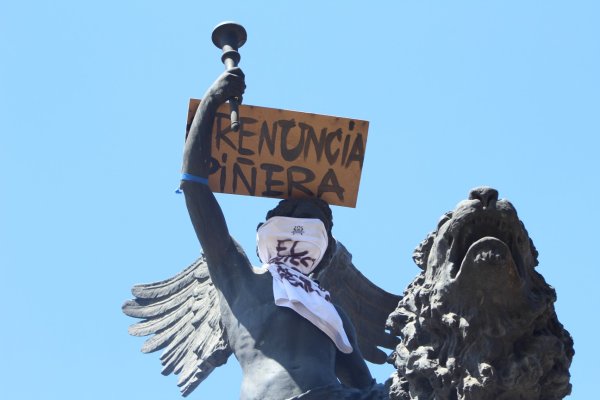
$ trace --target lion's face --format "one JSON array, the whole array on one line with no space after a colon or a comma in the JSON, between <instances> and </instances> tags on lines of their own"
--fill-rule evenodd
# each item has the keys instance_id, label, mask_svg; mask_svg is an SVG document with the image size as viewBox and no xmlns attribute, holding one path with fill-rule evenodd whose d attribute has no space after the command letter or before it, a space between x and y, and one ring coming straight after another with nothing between
<instances>
[{"instance_id":1,"label":"lion's face","mask_svg":"<svg viewBox=\"0 0 600 400\"><path fill-rule=\"evenodd\" d=\"M570 391L568 368L573 353L571 338L556 319L553 304L556 299L554 291L535 270L537 263L537 252L512 204L506 200L498 200L497 190L485 187L472 190L470 196L441 218L436 229L416 248L413 259L424 270L409 286L397 308L388 321L389 328L403 339L392 356L399 375L391 389L408 391L412 397L391 396L398 399L405 398L465 399L561 398Z\"/></svg>"},{"instance_id":2,"label":"lion's face","mask_svg":"<svg viewBox=\"0 0 600 400\"><path fill-rule=\"evenodd\" d=\"M425 283L431 285L436 294L432 300L434 304L446 297L450 297L466 306L476 300L478 308L483 304L489 307L501 306L506 307L510 301L515 306L522 306L523 291L529 282L529 273L537 264L537 253L513 205L508 200L498 200L496 190L488 188L481 188L471 194L470 198L459 203L453 211L445 214L439 221L437 230L420 248L421 257L426 256Z\"/></svg>"}]
</instances>

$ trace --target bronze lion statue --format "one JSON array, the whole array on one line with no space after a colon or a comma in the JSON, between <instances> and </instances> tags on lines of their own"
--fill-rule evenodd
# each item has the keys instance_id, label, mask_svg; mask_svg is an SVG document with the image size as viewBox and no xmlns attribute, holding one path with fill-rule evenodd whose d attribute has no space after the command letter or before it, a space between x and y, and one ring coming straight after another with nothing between
<instances>
[{"instance_id":1,"label":"bronze lion statue","mask_svg":"<svg viewBox=\"0 0 600 400\"><path fill-rule=\"evenodd\" d=\"M536 250L513 205L508 200L498 200L498 191L488 187L472 189L468 199L443 216L434 232L430 233L414 252L413 259L422 271L407 288L397 308L389 317L387 325L393 334L400 336L401 340L390 358L397 370L391 381L390 399L403 400L413 399L426 400L490 399L499 400L530 399L562 399L571 392L569 368L574 352L572 338L557 319L553 303L557 300L555 291L535 269L538 263Z\"/></svg>"}]
</instances>

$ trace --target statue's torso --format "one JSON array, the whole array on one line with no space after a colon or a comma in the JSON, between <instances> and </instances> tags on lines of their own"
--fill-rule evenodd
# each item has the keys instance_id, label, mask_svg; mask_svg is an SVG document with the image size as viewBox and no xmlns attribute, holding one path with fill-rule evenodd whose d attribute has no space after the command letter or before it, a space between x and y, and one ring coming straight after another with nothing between
<instances>
[{"instance_id":1,"label":"statue's torso","mask_svg":"<svg viewBox=\"0 0 600 400\"><path fill-rule=\"evenodd\" d=\"M241 391L241 399L280 399L294 396L311 389L337 383L335 371L336 348L332 341L314 325L291 309L275 305L273 298L272 277L268 272L264 274L254 274L243 253L227 267L235 266L243 269L241 274L231 274L220 288L221 312L230 345L243 370L243 379Z\"/></svg>"}]
</instances>

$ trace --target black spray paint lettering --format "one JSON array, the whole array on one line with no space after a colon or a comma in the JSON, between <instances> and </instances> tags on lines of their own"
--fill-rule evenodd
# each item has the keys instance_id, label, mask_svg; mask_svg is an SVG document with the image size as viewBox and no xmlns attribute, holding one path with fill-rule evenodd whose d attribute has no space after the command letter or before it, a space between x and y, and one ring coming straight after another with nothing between
<instances>
[{"instance_id":1,"label":"black spray paint lettering","mask_svg":"<svg viewBox=\"0 0 600 400\"><path fill-rule=\"evenodd\" d=\"M287 120L283 119L274 121L270 124L264 120L259 127L256 119L245 117L240 118L240 128L239 132L232 132L230 125L230 115L218 112L215 119L216 133L215 138L215 146L217 150L222 151L233 150L242 156L269 154L272 156L276 155L289 162L294 162L301 158L306 160L310 154L315 154L318 163L324 154L329 166L337 165L347 169L352 163L357 162L362 170L364 160L365 146L365 140L361 132L353 133L355 125L354 121L350 121L348 133L339 128L333 131L322 128L318 134L314 127L303 122L297 122L293 119ZM250 148L246 138L258 136L258 141L253 141L255 148Z\"/></svg>"},{"instance_id":2,"label":"black spray paint lettering","mask_svg":"<svg viewBox=\"0 0 600 400\"><path fill-rule=\"evenodd\" d=\"M270 197L278 197L284 195L291 197L296 193L301 193L309 197L316 196L320 198L329 192L335 194L339 200L343 202L346 189L342 187L334 170L330 168L323 175L318 177L311 169L295 165L285 168L279 165L270 163L262 163L257 166L253 160L243 157L237 157L231 168L227 167L228 154L223 152L221 159L222 165L215 159L211 158L211 165L218 166L211 169L212 173L217 173L219 178L219 187L221 192L226 192L227 184L231 179L231 192L235 194L247 194L257 196L257 181L265 182L265 190L261 192L259 196ZM318 182L317 193L313 192L308 185L314 182Z\"/></svg>"},{"instance_id":3,"label":"black spray paint lettering","mask_svg":"<svg viewBox=\"0 0 600 400\"><path fill-rule=\"evenodd\" d=\"M216 131L215 140L217 149L220 150L222 145L227 146L236 151L240 155L254 155L255 151L244 146L244 139L257 135L253 132L243 128L247 126L254 124L258 121L252 118L244 117L240 118L240 129L235 133L222 117L226 114L218 113L215 119L216 127Z\"/></svg>"}]
</instances>

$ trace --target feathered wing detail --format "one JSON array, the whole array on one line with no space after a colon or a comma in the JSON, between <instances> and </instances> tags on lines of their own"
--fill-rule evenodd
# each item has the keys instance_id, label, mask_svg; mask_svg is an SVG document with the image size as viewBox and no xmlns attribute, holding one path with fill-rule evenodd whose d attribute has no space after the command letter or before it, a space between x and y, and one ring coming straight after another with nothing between
<instances>
[{"instance_id":1,"label":"feathered wing detail","mask_svg":"<svg viewBox=\"0 0 600 400\"><path fill-rule=\"evenodd\" d=\"M341 243L337 241L337 249L329 266L323 269L316 277L321 286L330 292L333 302L341 307L351 319L356 329L358 343L364 358L369 361L378 364L383 364L387 358L387 354L378 348L378 346L393 350L399 341L398 337L385 331L385 324L389 314L393 312L398 304L401 297L390 293L380 288L367 279L352 263L352 256Z\"/></svg>"},{"instance_id":2,"label":"feathered wing detail","mask_svg":"<svg viewBox=\"0 0 600 400\"><path fill-rule=\"evenodd\" d=\"M172 373L179 374L178 384L183 396L187 396L217 367L224 364L232 353L227 340L226 332L221 322L220 317L218 293L211 280L205 258L200 258L190 266L172 278L159 282L134 286L131 290L136 299L127 301L123 306L123 311L126 315L144 320L129 327L129 334L136 336L154 335L143 344L142 351L146 353L164 349L160 359L163 366L163 376Z\"/></svg>"}]
</instances>

